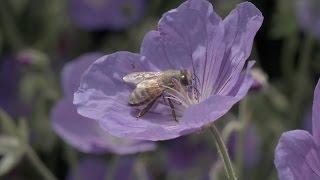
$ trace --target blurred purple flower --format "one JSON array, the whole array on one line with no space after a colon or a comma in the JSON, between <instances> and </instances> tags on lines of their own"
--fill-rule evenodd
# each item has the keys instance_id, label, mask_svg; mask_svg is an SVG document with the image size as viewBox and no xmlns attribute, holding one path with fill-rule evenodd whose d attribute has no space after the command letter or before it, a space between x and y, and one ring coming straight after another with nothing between
<instances>
[{"instance_id":1,"label":"blurred purple flower","mask_svg":"<svg viewBox=\"0 0 320 180\"><path fill-rule=\"evenodd\" d=\"M129 157L121 157L116 164L115 168L113 172L109 172L112 168L110 167L113 165L105 163L101 158L95 157L88 157L81 160L76 169L67 176L67 180L105 180L112 173L111 179L127 180L131 180L132 178L133 172L134 170L135 158Z\"/></svg>"},{"instance_id":2,"label":"blurred purple flower","mask_svg":"<svg viewBox=\"0 0 320 180\"><path fill-rule=\"evenodd\" d=\"M62 75L62 84L65 96L65 97L56 104L51 113L52 124L55 131L60 137L79 150L84 152L97 153L111 152L119 154L123 154L134 153L144 151L153 150L156 146L151 142L124 139L112 136L103 130L101 128L97 122L79 115L76 111L76 107L72 103L72 96L79 84L81 75L91 63L102 55L98 53L90 53L82 56L66 65L63 70Z\"/></svg>"},{"instance_id":3,"label":"blurred purple flower","mask_svg":"<svg viewBox=\"0 0 320 180\"><path fill-rule=\"evenodd\" d=\"M258 68L253 68L251 72L252 74L253 79L253 83L250 89L250 91L259 91L266 86L268 82L268 78L267 74L262 71L262 69Z\"/></svg>"},{"instance_id":4,"label":"blurred purple flower","mask_svg":"<svg viewBox=\"0 0 320 180\"><path fill-rule=\"evenodd\" d=\"M122 29L132 24L138 20L142 16L144 9L145 4L145 0L69 0L69 11L71 18L76 25L84 29L92 31L97 30L106 30L104 29L118 30Z\"/></svg>"},{"instance_id":5,"label":"blurred purple flower","mask_svg":"<svg viewBox=\"0 0 320 180\"><path fill-rule=\"evenodd\" d=\"M69 174L66 179L69 180L80 180L78 179L85 180L102 180L106 179L107 175L107 169L108 171L107 163L106 163L100 158L96 158L90 157L92 158L86 158L81 160L74 171L70 173Z\"/></svg>"},{"instance_id":6,"label":"blurred purple flower","mask_svg":"<svg viewBox=\"0 0 320 180\"><path fill-rule=\"evenodd\" d=\"M283 133L276 148L275 153L275 165L278 171L278 175L280 180L319 180L320 178L320 110L320 80L315 89L314 96L312 118L312 136L308 131L300 130L296 130L290 131Z\"/></svg>"},{"instance_id":7,"label":"blurred purple flower","mask_svg":"<svg viewBox=\"0 0 320 180\"><path fill-rule=\"evenodd\" d=\"M320 37L320 1L318 0L296 0L296 5L298 22L303 29L308 32L312 33L312 34L317 36Z\"/></svg>"},{"instance_id":8,"label":"blurred purple flower","mask_svg":"<svg viewBox=\"0 0 320 180\"><path fill-rule=\"evenodd\" d=\"M78 112L87 117L98 120L104 129L116 136L148 140L164 140L174 138L197 131L206 126L225 114L233 105L245 96L253 81L250 72L253 62L249 62L247 69L243 70L246 61L250 54L254 37L263 20L261 13L254 5L248 2L242 3L223 20L214 12L211 4L204 0L190 0L185 2L176 9L171 10L163 15L158 25L158 31L151 31L144 37L140 54L136 54L128 52L119 52L102 57L92 64L83 77L80 86L74 97L74 103L78 108ZM123 82L122 78L129 73L140 71L162 71L169 69L186 69L194 73L199 81L195 80L191 93L183 88L176 88L178 92L172 95L176 100L176 110L179 122L172 121L171 109L166 105L159 103L144 116L137 120L136 116L137 112L134 108L128 106L128 97L132 91L132 87Z\"/></svg>"},{"instance_id":9,"label":"blurred purple flower","mask_svg":"<svg viewBox=\"0 0 320 180\"><path fill-rule=\"evenodd\" d=\"M196 138L188 136L186 137L181 137L168 142L165 149L167 156L168 170L174 170L172 171L180 170L184 172L192 169L193 168L199 168L204 174L205 172L208 174L210 167L216 160L218 156L214 153L214 151L203 138L199 139L194 139Z\"/></svg>"},{"instance_id":10,"label":"blurred purple flower","mask_svg":"<svg viewBox=\"0 0 320 180\"><path fill-rule=\"evenodd\" d=\"M15 57L11 55L7 55L0 58L0 108L4 109L4 110L14 118L15 118L26 113L26 109L23 104L21 100L19 98L19 64Z\"/></svg>"},{"instance_id":11,"label":"blurred purple flower","mask_svg":"<svg viewBox=\"0 0 320 180\"><path fill-rule=\"evenodd\" d=\"M245 167L250 168L254 166L258 161L260 157L260 153L261 151L260 146L261 140L259 134L258 135L256 128L253 126L251 125L247 127L245 132L244 135L244 150L243 148L244 156L244 161ZM232 135L228 143L228 148L232 157L235 157L237 152L237 144L238 138L237 134L232 134Z\"/></svg>"}]
</instances>

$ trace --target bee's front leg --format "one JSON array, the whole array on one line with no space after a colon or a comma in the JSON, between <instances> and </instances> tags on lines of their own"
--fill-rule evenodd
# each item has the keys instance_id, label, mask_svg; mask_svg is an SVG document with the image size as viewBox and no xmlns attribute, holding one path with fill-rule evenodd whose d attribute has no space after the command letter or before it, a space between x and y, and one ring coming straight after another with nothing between
<instances>
[{"instance_id":1,"label":"bee's front leg","mask_svg":"<svg viewBox=\"0 0 320 180\"><path fill-rule=\"evenodd\" d=\"M155 99L149 102L146 106L147 107L145 107L141 110L140 111L136 117L139 118L146 114L150 109L153 105L157 99L156 97Z\"/></svg>"},{"instance_id":2,"label":"bee's front leg","mask_svg":"<svg viewBox=\"0 0 320 180\"><path fill-rule=\"evenodd\" d=\"M171 99L168 98L169 106L170 106L172 115L175 121L178 122L175 111L174 106L171 100Z\"/></svg>"}]
</instances>

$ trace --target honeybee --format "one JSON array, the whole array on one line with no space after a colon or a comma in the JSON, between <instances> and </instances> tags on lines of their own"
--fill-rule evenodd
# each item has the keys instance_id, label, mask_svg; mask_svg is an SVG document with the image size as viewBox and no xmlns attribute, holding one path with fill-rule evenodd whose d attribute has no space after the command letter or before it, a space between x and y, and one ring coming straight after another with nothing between
<instances>
[{"instance_id":1,"label":"honeybee","mask_svg":"<svg viewBox=\"0 0 320 180\"><path fill-rule=\"evenodd\" d=\"M186 86L191 85L192 81L192 77L191 73L186 70L168 70L161 72L134 72L127 75L123 77L123 81L127 83L132 84L136 86L132 93L130 94L128 102L128 106L145 106L140 111L136 117L138 118L141 117L147 113L159 97L163 95L163 94L169 87L174 89L174 79L181 83L181 85ZM173 103L168 97L169 105L171 109L174 120L177 121Z\"/></svg>"}]
</instances>

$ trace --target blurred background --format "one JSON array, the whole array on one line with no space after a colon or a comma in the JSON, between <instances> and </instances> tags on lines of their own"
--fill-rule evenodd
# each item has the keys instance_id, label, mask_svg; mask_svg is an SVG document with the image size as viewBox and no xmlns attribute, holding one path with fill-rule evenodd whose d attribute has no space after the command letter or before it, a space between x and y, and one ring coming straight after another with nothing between
<instances>
[{"instance_id":1,"label":"blurred background","mask_svg":"<svg viewBox=\"0 0 320 180\"><path fill-rule=\"evenodd\" d=\"M131 150L138 144L147 142L127 142L101 134L96 128L85 124L85 118L81 126L78 122L79 118L70 102L69 85L73 83L77 86L81 74L91 62L103 55L118 51L139 52L140 44L146 32L155 29L163 13L180 5L184 1L178 0L0 0L0 167L0 179L121 179L225 179L223 167L219 159L211 136L207 131L172 140L148 144L139 150ZM255 73L256 84L245 99L228 114L218 121L218 125L224 129L222 133L226 141L239 178L249 180L263 179L268 180L277 179L277 173L273 164L275 147L282 132L294 129L311 129L311 108L314 88L320 74L320 53L319 49L320 27L320 0L253 0L252 2L261 10L265 18L262 26L257 35L250 59L257 60ZM241 1L237 0L212 0L215 9L223 18Z\"/></svg>"}]
</instances>

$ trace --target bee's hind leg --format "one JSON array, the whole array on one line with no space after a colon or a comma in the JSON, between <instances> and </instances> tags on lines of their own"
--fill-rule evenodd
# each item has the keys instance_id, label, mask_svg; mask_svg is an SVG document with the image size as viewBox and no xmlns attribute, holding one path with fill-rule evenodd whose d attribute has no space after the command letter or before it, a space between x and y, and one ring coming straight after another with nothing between
<instances>
[{"instance_id":1,"label":"bee's hind leg","mask_svg":"<svg viewBox=\"0 0 320 180\"><path fill-rule=\"evenodd\" d=\"M172 115L175 121L178 122L177 117L176 119L176 114L173 103L172 103L171 99L168 98L169 106L170 106Z\"/></svg>"},{"instance_id":2,"label":"bee's hind leg","mask_svg":"<svg viewBox=\"0 0 320 180\"><path fill-rule=\"evenodd\" d=\"M149 102L146 106L147 107L145 107L141 110L140 111L136 117L139 118L146 114L150 109L153 105L157 99L156 97L155 99Z\"/></svg>"}]
</instances>

